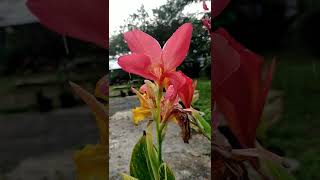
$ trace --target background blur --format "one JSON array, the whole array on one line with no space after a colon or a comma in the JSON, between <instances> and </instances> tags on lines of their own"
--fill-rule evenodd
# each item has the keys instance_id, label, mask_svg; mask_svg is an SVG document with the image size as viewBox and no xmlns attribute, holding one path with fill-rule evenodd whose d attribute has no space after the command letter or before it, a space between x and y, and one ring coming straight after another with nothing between
<instances>
[{"instance_id":1,"label":"background blur","mask_svg":"<svg viewBox=\"0 0 320 180\"><path fill-rule=\"evenodd\" d=\"M51 31L39 24L36 18L30 13L25 5L26 0L2 0L0 4L0 120L0 179L74 179L74 165L72 159L74 151L81 148L86 144L95 144L98 139L98 133L93 116L79 98L73 95L68 81L74 81L92 92L96 83L106 72L106 51L99 48L94 45L86 43L70 38L64 37Z\"/></svg>"},{"instance_id":2,"label":"background blur","mask_svg":"<svg viewBox=\"0 0 320 180\"><path fill-rule=\"evenodd\" d=\"M298 169L295 173L297 179L320 179L319 170L320 172L320 142L319 138L320 122L320 113L318 104L320 100L320 81L319 77L320 59L319 47L320 33L319 19L320 17L320 1L314 0L232 0L223 13L212 22L215 28L221 26L225 28L240 42L248 48L266 57L265 60L269 61L276 56L277 62L272 87L271 94L266 108L267 110L274 109L279 112L272 122L266 122L258 131L258 137L264 146L279 154L298 160L300 165Z\"/></svg>"}]
</instances>

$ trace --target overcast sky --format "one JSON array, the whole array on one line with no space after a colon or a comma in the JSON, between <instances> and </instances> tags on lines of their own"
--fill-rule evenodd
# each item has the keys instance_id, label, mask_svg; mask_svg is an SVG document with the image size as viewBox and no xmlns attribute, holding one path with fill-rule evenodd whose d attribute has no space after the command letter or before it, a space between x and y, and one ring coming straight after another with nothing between
<instances>
[{"instance_id":1,"label":"overcast sky","mask_svg":"<svg viewBox=\"0 0 320 180\"><path fill-rule=\"evenodd\" d=\"M109 0L109 34L111 34L118 29L120 25L123 25L124 20L128 18L130 14L135 13L141 6L143 4L146 10L150 15L153 9L158 7L166 3L167 0Z\"/></svg>"},{"instance_id":2,"label":"overcast sky","mask_svg":"<svg viewBox=\"0 0 320 180\"><path fill-rule=\"evenodd\" d=\"M109 0L109 35L113 35L115 30L116 32L119 28L129 16L131 14L135 13L140 8L142 4L144 5L145 9L148 13L150 16L152 13L152 9L154 9L166 3L168 1L166 0ZM190 5L185 8L184 13L188 13L203 12L202 5L202 3L197 2L199 3L194 3ZM210 8L209 4L208 2L208 5Z\"/></svg>"}]
</instances>

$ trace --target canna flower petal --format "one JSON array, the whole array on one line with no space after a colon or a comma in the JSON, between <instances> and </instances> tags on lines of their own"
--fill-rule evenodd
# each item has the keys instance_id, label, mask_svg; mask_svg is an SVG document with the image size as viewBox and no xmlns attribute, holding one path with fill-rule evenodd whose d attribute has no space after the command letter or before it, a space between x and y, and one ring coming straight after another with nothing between
<instances>
[{"instance_id":1,"label":"canna flower petal","mask_svg":"<svg viewBox=\"0 0 320 180\"><path fill-rule=\"evenodd\" d=\"M150 69L151 67L151 62L149 57L145 55L141 54L136 54L135 53L131 54L122 56L118 59L118 63L123 70L143 77L147 79L155 80L156 78L152 73Z\"/></svg>"},{"instance_id":2,"label":"canna flower petal","mask_svg":"<svg viewBox=\"0 0 320 180\"><path fill-rule=\"evenodd\" d=\"M143 54L149 57L152 63L155 64L161 64L161 50L162 52L160 45L157 40L156 40L151 36L139 30L134 30L124 33L124 38L127 42L128 46L132 53Z\"/></svg>"},{"instance_id":3,"label":"canna flower petal","mask_svg":"<svg viewBox=\"0 0 320 180\"><path fill-rule=\"evenodd\" d=\"M63 35L65 35L82 40L94 43L104 48L108 48L108 27L106 11L108 6L107 1L103 0L88 1L84 0L47 0L43 1L39 0L28 0L26 4L32 13L39 19L40 23L44 25L50 29Z\"/></svg>"},{"instance_id":4,"label":"canna flower petal","mask_svg":"<svg viewBox=\"0 0 320 180\"><path fill-rule=\"evenodd\" d=\"M164 71L173 71L182 63L188 52L191 40L192 32L192 24L190 23L185 23L177 29L174 33L168 40L164 46L163 49L162 54L162 58L164 65Z\"/></svg>"},{"instance_id":5,"label":"canna flower petal","mask_svg":"<svg viewBox=\"0 0 320 180\"><path fill-rule=\"evenodd\" d=\"M256 135L256 130L259 124L263 108L271 81L274 67L274 62L269 70L267 77L264 81L262 75L263 58L249 50L234 40L227 32L222 29L220 29L213 33L213 41L216 42L216 48L213 48L213 54L217 55L214 62L214 71L218 71L218 70L223 61L234 62L225 65L230 67L225 67L221 66L223 70L229 72L223 72L224 76L214 76L214 82L221 82L213 88L213 95L219 109L224 115L231 130L237 138L240 144L244 148L251 148L255 147ZM233 48L238 54L237 56L219 55L220 54L225 53L226 46L228 48Z\"/></svg>"},{"instance_id":6,"label":"canna flower petal","mask_svg":"<svg viewBox=\"0 0 320 180\"><path fill-rule=\"evenodd\" d=\"M135 125L138 125L139 122L145 120L146 118L151 116L151 112L150 109L142 107L137 107L134 109L132 109L133 116L133 120Z\"/></svg>"},{"instance_id":7,"label":"canna flower petal","mask_svg":"<svg viewBox=\"0 0 320 180\"><path fill-rule=\"evenodd\" d=\"M177 98L177 90L172 86L174 85L170 85L167 90L164 98L165 101L175 102Z\"/></svg>"},{"instance_id":8,"label":"canna flower petal","mask_svg":"<svg viewBox=\"0 0 320 180\"><path fill-rule=\"evenodd\" d=\"M213 69L212 73L214 79L213 83L213 87L217 88L219 86L233 73L240 67L240 55L234 48L235 43L231 42L231 41L224 38L224 36L228 36L226 31L221 28L219 29L213 33L212 38L213 45L212 46Z\"/></svg>"},{"instance_id":9,"label":"canna flower petal","mask_svg":"<svg viewBox=\"0 0 320 180\"><path fill-rule=\"evenodd\" d=\"M188 77L180 71L177 72L172 73L171 72L169 76L170 78L170 83L178 89L178 94L181 100L185 107L186 108L190 108L192 101L196 85L196 81L194 82Z\"/></svg>"},{"instance_id":10,"label":"canna flower petal","mask_svg":"<svg viewBox=\"0 0 320 180\"><path fill-rule=\"evenodd\" d=\"M161 86L167 87L168 78L166 77L177 69L175 68L180 65L186 56L189 48L192 34L192 27L191 23L185 23L177 29L175 33L171 36L164 46L162 50L161 49L159 43L153 38L149 35L141 31L137 30L130 31L125 33L124 36L127 43L133 54L131 55L123 56L119 58L119 64L125 71L139 75L147 79L154 80Z\"/></svg>"}]
</instances>

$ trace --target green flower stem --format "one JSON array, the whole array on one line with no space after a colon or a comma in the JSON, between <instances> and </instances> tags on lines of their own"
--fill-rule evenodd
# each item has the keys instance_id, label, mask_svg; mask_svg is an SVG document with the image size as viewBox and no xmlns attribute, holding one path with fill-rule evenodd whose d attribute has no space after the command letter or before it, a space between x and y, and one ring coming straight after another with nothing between
<instances>
[{"instance_id":1,"label":"green flower stem","mask_svg":"<svg viewBox=\"0 0 320 180\"><path fill-rule=\"evenodd\" d=\"M159 85L158 95L157 99L156 116L155 120L156 122L156 131L157 139L158 149L158 153L159 163L163 162L162 161L162 139L161 134L162 130L160 126L161 122L161 105L162 91L163 89L161 85Z\"/></svg>"}]
</instances>

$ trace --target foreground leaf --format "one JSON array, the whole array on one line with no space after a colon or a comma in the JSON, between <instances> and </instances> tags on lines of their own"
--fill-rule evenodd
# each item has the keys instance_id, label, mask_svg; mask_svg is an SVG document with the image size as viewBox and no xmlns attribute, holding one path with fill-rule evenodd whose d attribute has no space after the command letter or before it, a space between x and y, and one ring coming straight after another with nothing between
<instances>
[{"instance_id":1,"label":"foreground leaf","mask_svg":"<svg viewBox=\"0 0 320 180\"><path fill-rule=\"evenodd\" d=\"M200 130L202 134L210 140L211 140L211 125L202 117L198 111L193 111L192 114L195 120L196 120L197 126Z\"/></svg>"},{"instance_id":2,"label":"foreground leaf","mask_svg":"<svg viewBox=\"0 0 320 180\"><path fill-rule=\"evenodd\" d=\"M138 179L123 173L121 173L122 179L125 180L138 180Z\"/></svg>"},{"instance_id":3,"label":"foreground leaf","mask_svg":"<svg viewBox=\"0 0 320 180\"><path fill-rule=\"evenodd\" d=\"M159 171L160 180L175 180L175 178L174 174L170 168L166 163L162 163L160 166Z\"/></svg>"},{"instance_id":4,"label":"foreground leaf","mask_svg":"<svg viewBox=\"0 0 320 180\"><path fill-rule=\"evenodd\" d=\"M162 162L159 162L157 152L155 148L153 143L152 132L152 124L150 124L147 126L146 139L147 153L150 164L152 169L153 175L155 179L159 179L158 168L159 170L160 164ZM159 151L161 151L160 149Z\"/></svg>"},{"instance_id":5,"label":"foreground leaf","mask_svg":"<svg viewBox=\"0 0 320 180\"><path fill-rule=\"evenodd\" d=\"M146 135L144 134L140 139L136 145L135 145L131 156L130 167L130 175L136 178L143 180L154 180L152 170L149 166L150 163L148 161L147 154Z\"/></svg>"}]
</instances>

